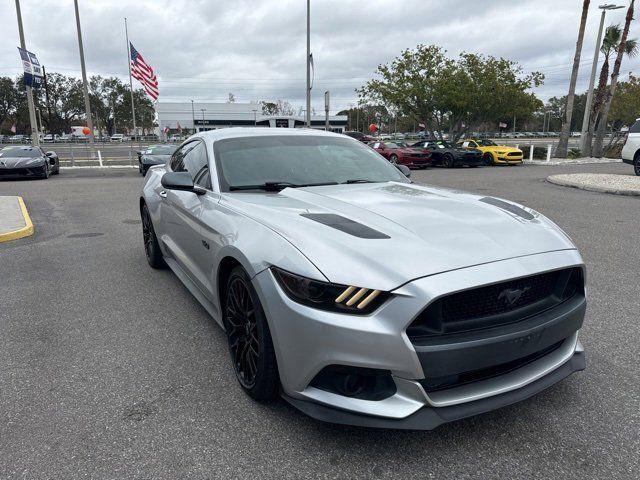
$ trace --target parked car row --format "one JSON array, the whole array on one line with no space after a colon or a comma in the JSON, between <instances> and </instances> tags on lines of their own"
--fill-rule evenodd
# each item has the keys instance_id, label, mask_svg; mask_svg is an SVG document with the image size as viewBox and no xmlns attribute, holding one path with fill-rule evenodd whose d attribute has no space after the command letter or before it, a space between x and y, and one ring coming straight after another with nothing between
<instances>
[{"instance_id":1,"label":"parked car row","mask_svg":"<svg viewBox=\"0 0 640 480\"><path fill-rule=\"evenodd\" d=\"M491 140L472 139L460 141L455 144L439 140L422 140L410 145L404 142L375 140L366 143L372 148L392 163L399 165L404 165L410 168L426 168L430 166L442 166L448 168L463 166L475 167L480 166L519 164L523 162L523 151L517 148L498 145Z\"/></svg>"}]
</instances>

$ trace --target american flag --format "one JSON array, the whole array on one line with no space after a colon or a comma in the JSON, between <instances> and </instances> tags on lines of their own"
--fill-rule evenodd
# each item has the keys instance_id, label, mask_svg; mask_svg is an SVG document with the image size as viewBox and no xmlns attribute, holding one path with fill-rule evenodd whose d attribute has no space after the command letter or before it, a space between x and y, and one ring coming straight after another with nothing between
<instances>
[{"instance_id":1,"label":"american flag","mask_svg":"<svg viewBox=\"0 0 640 480\"><path fill-rule=\"evenodd\" d=\"M152 68L147 64L142 56L134 47L130 42L131 66L131 75L139 81L141 82L147 94L151 97L153 101L157 100L159 95L158 86L158 82Z\"/></svg>"}]
</instances>

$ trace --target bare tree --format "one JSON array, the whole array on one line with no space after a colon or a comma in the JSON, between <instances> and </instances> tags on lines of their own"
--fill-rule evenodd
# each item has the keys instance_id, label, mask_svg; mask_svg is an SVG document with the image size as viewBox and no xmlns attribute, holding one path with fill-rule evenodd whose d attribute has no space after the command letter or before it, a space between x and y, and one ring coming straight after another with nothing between
<instances>
[{"instance_id":1,"label":"bare tree","mask_svg":"<svg viewBox=\"0 0 640 480\"><path fill-rule=\"evenodd\" d=\"M565 112L565 119L562 125L562 129L555 155L558 158L567 158L568 143L571 127L576 84L580 61L586 23L590 2L590 0L584 0L583 3L582 13L575 53L567 100Z\"/></svg>"},{"instance_id":2,"label":"bare tree","mask_svg":"<svg viewBox=\"0 0 640 480\"><path fill-rule=\"evenodd\" d=\"M600 116L600 121L597 130L594 144L593 153L594 157L601 157L603 154L603 143L606 130L608 115L617 84L619 73L621 66L622 60L626 52L626 45L631 22L633 18L635 0L631 0L626 16L624 27L618 48L613 70L611 76L611 83L605 94L604 104Z\"/></svg>"}]
</instances>

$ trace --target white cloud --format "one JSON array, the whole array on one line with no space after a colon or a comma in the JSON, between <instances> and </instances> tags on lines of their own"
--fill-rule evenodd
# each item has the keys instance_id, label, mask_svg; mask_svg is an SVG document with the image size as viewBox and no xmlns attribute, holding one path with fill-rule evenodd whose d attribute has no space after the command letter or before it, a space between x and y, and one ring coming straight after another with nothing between
<instances>
[{"instance_id":1,"label":"white cloud","mask_svg":"<svg viewBox=\"0 0 640 480\"><path fill-rule=\"evenodd\" d=\"M228 92L234 92L237 101L283 98L295 104L303 104L305 83L306 2L302 0L115 0L95 1L79 0L88 74L116 75L126 79L127 65L123 18L128 17L130 40L154 68L159 78L161 99L181 100L196 99L225 101ZM487 0L481 1L367 0L312 0L312 42L316 71L313 103L318 111L322 109L324 90L332 91L332 109L344 108L355 101L354 89L371 77L378 64L389 62L404 49L420 43L441 45L453 56L464 50L517 60L528 70L536 69L548 75L545 85L536 92L542 99L566 93L582 4L582 0ZM71 0L21 0L27 49L34 51L48 70L80 76L73 4ZM21 67L15 46L19 43L13 2L6 2L0 20L0 75L17 75ZM599 11L592 4L586 35L578 88L585 89L596 39ZM625 9L609 13L607 24L623 22ZM640 60L625 60L622 69L625 73L638 67Z\"/></svg>"}]
</instances>

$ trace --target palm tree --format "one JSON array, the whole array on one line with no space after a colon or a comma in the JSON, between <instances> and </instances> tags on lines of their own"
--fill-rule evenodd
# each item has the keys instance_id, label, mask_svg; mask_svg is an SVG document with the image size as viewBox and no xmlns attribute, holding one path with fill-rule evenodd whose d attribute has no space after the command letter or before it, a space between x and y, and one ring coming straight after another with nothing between
<instances>
[{"instance_id":1,"label":"palm tree","mask_svg":"<svg viewBox=\"0 0 640 480\"><path fill-rule=\"evenodd\" d=\"M631 0L625 19L625 24L617 48L617 52L611 77L611 83L609 88L605 88L605 93L602 107L600 111L601 120L599 123L594 144L593 151L594 156L601 157L603 153L603 144L606 128L607 120L612 100L617 84L622 61L626 51L626 46L628 42L628 35L631 22L633 18L635 0Z\"/></svg>"},{"instance_id":2,"label":"palm tree","mask_svg":"<svg viewBox=\"0 0 640 480\"><path fill-rule=\"evenodd\" d=\"M604 62L602 66L599 78L599 82L595 92L595 97L591 113L589 117L589 126L585 143L585 151L582 152L583 156L590 156L592 140L595 128L600 116L606 95L609 72L610 58L612 54L618 50L622 35L622 28L618 25L612 25L606 28L600 51L604 54ZM624 52L630 59L638 54L639 48L637 39L628 39L624 46Z\"/></svg>"},{"instance_id":3,"label":"palm tree","mask_svg":"<svg viewBox=\"0 0 640 480\"><path fill-rule=\"evenodd\" d=\"M565 112L565 116L559 141L555 154L559 158L566 158L572 118L576 84L581 54L583 43L584 35L590 0L584 0L583 5L581 19L575 53L566 106Z\"/></svg>"}]
</instances>

